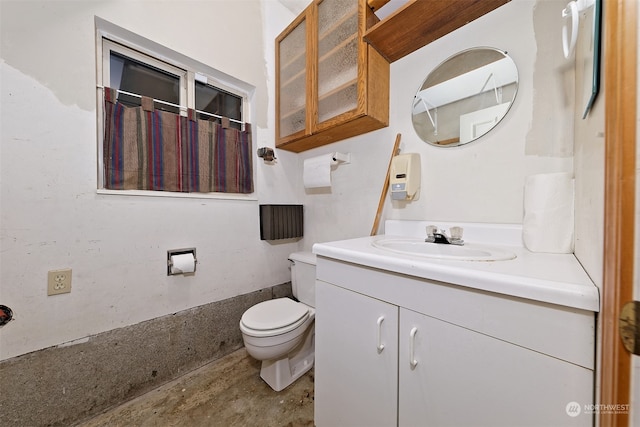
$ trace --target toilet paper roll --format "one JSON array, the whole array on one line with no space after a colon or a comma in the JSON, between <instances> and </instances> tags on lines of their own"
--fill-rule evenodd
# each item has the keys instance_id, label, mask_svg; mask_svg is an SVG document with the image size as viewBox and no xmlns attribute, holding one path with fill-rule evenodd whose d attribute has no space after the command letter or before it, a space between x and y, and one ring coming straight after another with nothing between
<instances>
[{"instance_id":1,"label":"toilet paper roll","mask_svg":"<svg viewBox=\"0 0 640 427\"><path fill-rule=\"evenodd\" d=\"M523 241L528 250L534 252L561 253L573 253L574 249L574 180L571 173L552 173L528 176L525 181L524 198Z\"/></svg>"},{"instance_id":2,"label":"toilet paper roll","mask_svg":"<svg viewBox=\"0 0 640 427\"><path fill-rule=\"evenodd\" d=\"M191 273L195 272L195 265L196 261L192 252L183 254L171 255L172 266L171 267L171 274L178 274Z\"/></svg>"},{"instance_id":3,"label":"toilet paper roll","mask_svg":"<svg viewBox=\"0 0 640 427\"><path fill-rule=\"evenodd\" d=\"M314 188L331 187L331 166L336 163L331 152L330 154L309 158L304 160L303 171L303 179L305 188Z\"/></svg>"}]
</instances>

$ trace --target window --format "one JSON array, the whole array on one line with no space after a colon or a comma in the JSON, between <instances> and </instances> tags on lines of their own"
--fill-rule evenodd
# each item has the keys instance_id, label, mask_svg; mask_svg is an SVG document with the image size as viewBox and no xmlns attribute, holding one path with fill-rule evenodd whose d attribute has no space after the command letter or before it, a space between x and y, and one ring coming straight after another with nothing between
<instances>
[{"instance_id":1,"label":"window","mask_svg":"<svg viewBox=\"0 0 640 427\"><path fill-rule=\"evenodd\" d=\"M105 72L109 74L109 87L122 91L118 95L118 100L129 106L141 106L141 98L130 94L144 95L157 100L161 100L174 105L180 105L180 100L185 94L180 94L180 88L185 85L180 82L185 79L187 74L183 71L135 53L131 51L129 57L117 52L127 50L121 47L118 50L116 46L105 39L104 44L109 55L109 60ZM179 108L159 103L154 107L180 114ZM131 58L136 56L138 59Z\"/></svg>"},{"instance_id":2,"label":"window","mask_svg":"<svg viewBox=\"0 0 640 427\"><path fill-rule=\"evenodd\" d=\"M241 130L242 112L242 98L219 88L196 81L195 86L195 99L196 109L199 118L205 119L213 117L222 116L230 118L230 125ZM206 113L214 115L207 117Z\"/></svg>"},{"instance_id":3,"label":"window","mask_svg":"<svg viewBox=\"0 0 640 427\"><path fill-rule=\"evenodd\" d=\"M98 58L99 190L106 192L126 190L159 192L169 193L248 196L253 192L253 173L250 116L253 87L234 78L102 20L96 17Z\"/></svg>"}]
</instances>

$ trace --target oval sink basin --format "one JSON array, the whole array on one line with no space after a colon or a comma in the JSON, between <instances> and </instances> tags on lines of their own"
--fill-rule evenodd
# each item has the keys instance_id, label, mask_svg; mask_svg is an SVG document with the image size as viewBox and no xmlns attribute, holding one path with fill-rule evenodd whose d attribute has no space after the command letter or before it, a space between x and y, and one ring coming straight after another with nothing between
<instances>
[{"instance_id":1,"label":"oval sink basin","mask_svg":"<svg viewBox=\"0 0 640 427\"><path fill-rule=\"evenodd\" d=\"M476 261L498 261L515 259L516 255L509 251L471 243L466 243L462 246L449 244L426 243L424 239L412 238L382 238L372 242L373 247L397 253L420 256L430 258L449 260Z\"/></svg>"}]
</instances>

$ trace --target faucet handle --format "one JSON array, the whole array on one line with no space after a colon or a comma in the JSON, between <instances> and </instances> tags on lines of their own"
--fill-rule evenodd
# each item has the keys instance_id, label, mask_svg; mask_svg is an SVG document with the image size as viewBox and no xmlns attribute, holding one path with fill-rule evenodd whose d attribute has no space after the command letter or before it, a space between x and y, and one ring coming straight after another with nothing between
<instances>
[{"instance_id":1,"label":"faucet handle","mask_svg":"<svg viewBox=\"0 0 640 427\"><path fill-rule=\"evenodd\" d=\"M451 238L457 240L461 240L463 235L463 227L455 226L450 228L450 234Z\"/></svg>"},{"instance_id":2,"label":"faucet handle","mask_svg":"<svg viewBox=\"0 0 640 427\"><path fill-rule=\"evenodd\" d=\"M427 236L424 241L427 242L431 243L435 242L435 233L438 231L437 227L433 225L428 225L430 226L426 226L426 230Z\"/></svg>"}]
</instances>

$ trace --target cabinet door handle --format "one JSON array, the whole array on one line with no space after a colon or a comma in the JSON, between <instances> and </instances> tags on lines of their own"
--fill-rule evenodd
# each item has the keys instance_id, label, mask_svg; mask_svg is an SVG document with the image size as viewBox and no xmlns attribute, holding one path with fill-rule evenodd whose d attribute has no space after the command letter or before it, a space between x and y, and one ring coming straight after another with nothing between
<instances>
[{"instance_id":1,"label":"cabinet door handle","mask_svg":"<svg viewBox=\"0 0 640 427\"><path fill-rule=\"evenodd\" d=\"M409 349L409 357L410 367L413 371L419 362L415 359L414 354L415 340L415 336L418 330L417 327L413 327L410 332Z\"/></svg>"},{"instance_id":2,"label":"cabinet door handle","mask_svg":"<svg viewBox=\"0 0 640 427\"><path fill-rule=\"evenodd\" d=\"M384 348L384 344L381 343L381 327L382 323L384 320L384 316L380 316L377 321L377 349L378 353L382 352Z\"/></svg>"}]
</instances>

